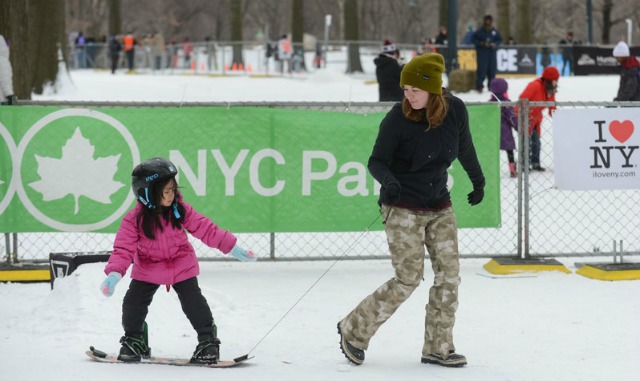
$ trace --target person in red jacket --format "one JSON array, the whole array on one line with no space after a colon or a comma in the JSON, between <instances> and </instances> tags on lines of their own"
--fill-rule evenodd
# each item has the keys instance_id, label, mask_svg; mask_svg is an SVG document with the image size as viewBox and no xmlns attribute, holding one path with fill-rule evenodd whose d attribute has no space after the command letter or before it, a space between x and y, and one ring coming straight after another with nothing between
<instances>
[{"instance_id":1,"label":"person in red jacket","mask_svg":"<svg viewBox=\"0 0 640 381\"><path fill-rule=\"evenodd\" d=\"M628 46L624 41L620 41L615 47L613 51L613 55L621 66L619 89L614 101L640 101L640 62L636 59L635 55L632 55Z\"/></svg>"},{"instance_id":2,"label":"person in red jacket","mask_svg":"<svg viewBox=\"0 0 640 381\"><path fill-rule=\"evenodd\" d=\"M132 187L137 200L136 207L126 214L116 235L112 253L105 268L106 277L100 288L104 296L112 296L117 283L132 265L130 286L124 297L122 309L122 324L125 334L120 340L121 346L118 360L129 362L139 362L150 355L146 333L145 319L154 294L160 285L173 286L184 312L198 336L198 344L191 359L191 363L217 363L219 356L220 341L217 336L217 329L209 306L198 285L197 276L200 271L195 251L188 238L187 232L208 246L229 254L241 261L256 261L254 254L238 246L236 237L230 232L220 228L205 216L197 212L183 200L176 181L177 169L170 161L162 158L152 158L136 166L132 173Z\"/></svg>"},{"instance_id":3,"label":"person in red jacket","mask_svg":"<svg viewBox=\"0 0 640 381\"><path fill-rule=\"evenodd\" d=\"M541 77L536 79L529 83L518 99L527 99L531 102L555 102L555 95L560 74L556 67L549 66L544 69ZM530 162L531 169L538 171L546 171L540 164L540 153L541 145L540 141L541 125L543 118L542 112L545 107L541 106L529 107ZM549 106L549 115L551 116L556 106Z\"/></svg>"}]
</instances>

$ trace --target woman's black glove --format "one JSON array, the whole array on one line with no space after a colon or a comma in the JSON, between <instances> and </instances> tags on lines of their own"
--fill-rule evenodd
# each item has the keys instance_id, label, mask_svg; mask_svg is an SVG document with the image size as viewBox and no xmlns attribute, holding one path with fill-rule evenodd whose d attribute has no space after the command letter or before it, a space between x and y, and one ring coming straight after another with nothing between
<instances>
[{"instance_id":1,"label":"woman's black glove","mask_svg":"<svg viewBox=\"0 0 640 381\"><path fill-rule=\"evenodd\" d=\"M383 193L384 197L383 202L390 205L394 204L399 198L400 194L400 185L397 183L390 183L384 188Z\"/></svg>"},{"instance_id":2,"label":"woman's black glove","mask_svg":"<svg viewBox=\"0 0 640 381\"><path fill-rule=\"evenodd\" d=\"M484 193L483 188L475 189L472 192L468 194L468 200L469 204L473 206L478 204L482 201L484 197Z\"/></svg>"}]
</instances>

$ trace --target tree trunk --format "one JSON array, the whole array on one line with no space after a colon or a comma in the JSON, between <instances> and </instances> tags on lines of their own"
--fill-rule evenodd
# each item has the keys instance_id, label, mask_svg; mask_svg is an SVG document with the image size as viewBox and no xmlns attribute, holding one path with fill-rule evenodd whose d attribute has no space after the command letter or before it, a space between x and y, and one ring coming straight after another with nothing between
<instances>
[{"instance_id":1,"label":"tree trunk","mask_svg":"<svg viewBox=\"0 0 640 381\"><path fill-rule=\"evenodd\" d=\"M303 40L304 24L304 0L292 0L292 17L291 21L292 41L293 49L292 54L294 54L298 51L304 52ZM304 60L304 53L301 57L302 61L301 64L301 68L306 68Z\"/></svg>"},{"instance_id":2,"label":"tree trunk","mask_svg":"<svg viewBox=\"0 0 640 381\"><path fill-rule=\"evenodd\" d=\"M510 35L511 37L510 22L510 0L498 0L497 6L498 10L497 17L497 25L496 27L501 34L505 43Z\"/></svg>"},{"instance_id":3,"label":"tree trunk","mask_svg":"<svg viewBox=\"0 0 640 381\"><path fill-rule=\"evenodd\" d=\"M64 13L64 2L56 0L26 0L22 1L7 1L0 8L0 31L10 43L10 56L13 73L13 83L15 95L20 99L31 99L31 93L41 94L46 85L54 84L58 75L58 53L66 48Z\"/></svg>"},{"instance_id":4,"label":"tree trunk","mask_svg":"<svg viewBox=\"0 0 640 381\"><path fill-rule=\"evenodd\" d=\"M291 28L292 40L293 44L302 44L303 40L304 20L304 0L292 0L292 11Z\"/></svg>"},{"instance_id":5,"label":"tree trunk","mask_svg":"<svg viewBox=\"0 0 640 381\"><path fill-rule=\"evenodd\" d=\"M359 72L363 72L363 71L360 59L359 46L358 42L359 40L358 4L358 0L344 0L345 39L348 44L348 58L347 73Z\"/></svg>"},{"instance_id":6,"label":"tree trunk","mask_svg":"<svg viewBox=\"0 0 640 381\"><path fill-rule=\"evenodd\" d=\"M30 17L30 41L29 45L30 49L33 53L30 57L37 57L33 63L33 74L32 91L38 94L42 93L45 85L55 83L58 72L58 51L62 48L62 44L64 33L64 2L56 0L40 0L31 2L29 11Z\"/></svg>"},{"instance_id":7,"label":"tree trunk","mask_svg":"<svg viewBox=\"0 0 640 381\"><path fill-rule=\"evenodd\" d=\"M521 0L517 9L517 40L519 44L533 44L533 38L531 24L532 26L531 11L531 7L530 0Z\"/></svg>"},{"instance_id":8,"label":"tree trunk","mask_svg":"<svg viewBox=\"0 0 640 381\"><path fill-rule=\"evenodd\" d=\"M447 30L449 30L448 19L448 0L439 0L439 23L438 27L443 26L447 27ZM451 26L454 27L456 26Z\"/></svg>"},{"instance_id":9,"label":"tree trunk","mask_svg":"<svg viewBox=\"0 0 640 381\"><path fill-rule=\"evenodd\" d=\"M231 25L231 40L234 44L233 45L232 64L243 64L242 46L243 34L242 22L243 18L243 9L241 0L229 0L229 6Z\"/></svg>"},{"instance_id":10,"label":"tree trunk","mask_svg":"<svg viewBox=\"0 0 640 381\"><path fill-rule=\"evenodd\" d=\"M602 29L601 34L602 44L610 44L610 34L611 28L613 24L611 18L613 7L614 5L612 0L605 0L603 5L602 12Z\"/></svg>"},{"instance_id":11,"label":"tree trunk","mask_svg":"<svg viewBox=\"0 0 640 381\"><path fill-rule=\"evenodd\" d=\"M109 0L109 17L108 32L109 36L114 35L122 34L122 23L121 4L121 0Z\"/></svg>"}]
</instances>

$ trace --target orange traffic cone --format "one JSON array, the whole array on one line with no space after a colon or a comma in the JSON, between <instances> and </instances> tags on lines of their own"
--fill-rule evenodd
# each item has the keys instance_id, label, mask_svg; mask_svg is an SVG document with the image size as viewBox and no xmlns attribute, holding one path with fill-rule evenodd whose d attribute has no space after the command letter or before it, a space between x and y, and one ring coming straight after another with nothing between
<instances>
[{"instance_id":1,"label":"orange traffic cone","mask_svg":"<svg viewBox=\"0 0 640 381\"><path fill-rule=\"evenodd\" d=\"M247 69L245 70L249 73L253 72L252 71L252 68L250 64L247 64Z\"/></svg>"},{"instance_id":2,"label":"orange traffic cone","mask_svg":"<svg viewBox=\"0 0 640 381\"><path fill-rule=\"evenodd\" d=\"M230 70L235 71L239 70L238 69L238 66L236 62L235 61L232 65L232 69Z\"/></svg>"},{"instance_id":3,"label":"orange traffic cone","mask_svg":"<svg viewBox=\"0 0 640 381\"><path fill-rule=\"evenodd\" d=\"M196 63L193 59L191 62L191 70L194 71L195 71L196 67Z\"/></svg>"},{"instance_id":4,"label":"orange traffic cone","mask_svg":"<svg viewBox=\"0 0 640 381\"><path fill-rule=\"evenodd\" d=\"M239 63L238 68L239 71L244 71L244 68L242 63Z\"/></svg>"}]
</instances>

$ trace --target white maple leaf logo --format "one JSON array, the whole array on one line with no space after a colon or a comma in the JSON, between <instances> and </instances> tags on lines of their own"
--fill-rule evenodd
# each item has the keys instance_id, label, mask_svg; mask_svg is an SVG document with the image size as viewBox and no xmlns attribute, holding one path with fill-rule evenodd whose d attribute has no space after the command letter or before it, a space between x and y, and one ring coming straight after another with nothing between
<instances>
[{"instance_id":1,"label":"white maple leaf logo","mask_svg":"<svg viewBox=\"0 0 640 381\"><path fill-rule=\"evenodd\" d=\"M62 155L60 159L39 156L35 155L38 166L38 174L41 180L28 184L35 190L42 194L44 202L60 199L70 194L74 196L75 200L74 214L78 214L79 210L78 203L80 196L85 196L95 201L105 204L111 204L110 196L120 189L124 184L113 179L117 169L117 164L121 154L94 159L94 147L89 140L83 137L78 127L62 148Z\"/></svg>"}]
</instances>

